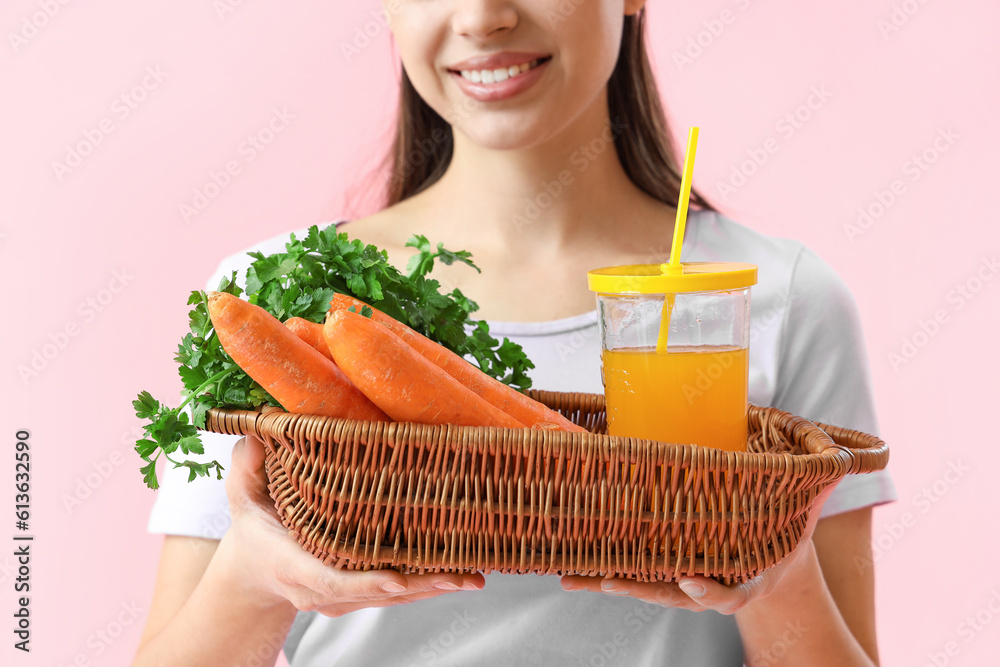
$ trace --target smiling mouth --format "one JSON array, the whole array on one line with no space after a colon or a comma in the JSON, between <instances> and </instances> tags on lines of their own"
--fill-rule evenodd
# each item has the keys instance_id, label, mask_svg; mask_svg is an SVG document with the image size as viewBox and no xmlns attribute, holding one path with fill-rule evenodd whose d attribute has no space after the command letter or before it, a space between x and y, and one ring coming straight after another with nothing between
<instances>
[{"instance_id":1,"label":"smiling mouth","mask_svg":"<svg viewBox=\"0 0 1000 667\"><path fill-rule=\"evenodd\" d=\"M448 70L453 73L461 75L465 79L473 83L486 85L497 84L522 75L527 72L550 60L552 56L548 56L527 62L496 69L468 70Z\"/></svg>"}]
</instances>

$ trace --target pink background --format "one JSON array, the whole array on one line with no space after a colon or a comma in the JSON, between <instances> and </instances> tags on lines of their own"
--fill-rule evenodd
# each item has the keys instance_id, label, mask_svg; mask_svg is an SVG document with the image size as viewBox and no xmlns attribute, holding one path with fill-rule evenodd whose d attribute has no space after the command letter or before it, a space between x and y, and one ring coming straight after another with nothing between
<instances>
[{"instance_id":1,"label":"pink background","mask_svg":"<svg viewBox=\"0 0 1000 667\"><path fill-rule=\"evenodd\" d=\"M378 22L377 2L178 2L6 0L0 8L0 134L0 254L5 286L3 450L0 541L8 545L13 530L13 436L18 427L32 430L33 653L17 653L5 628L0 655L3 664L126 665L140 637L162 537L144 532L154 495L143 487L132 447L138 425L129 405L140 388L170 398L179 388L172 357L186 324L186 295L203 284L220 258L278 232L371 208L347 206L388 136L396 90L390 35ZM991 193L998 173L996 4L980 1L853 0L828 5L781 0L715 0L697 3L651 3L651 33L662 89L678 136L692 123L702 126L696 182L730 216L762 232L801 239L833 265L852 287L862 312L881 422L901 500L876 511L879 625L883 665L988 665L998 652L1000 585L995 563L1000 541L991 513L998 507L996 415L998 359L992 340L1000 326L1000 282L994 262L1000 247ZM242 168L201 213L185 222L178 208L232 159ZM237 150L242 141L266 126L277 108L295 116L251 163ZM53 163L102 125L112 129L72 173L56 174ZM11 549L0 547L0 613L7 629L15 605ZM765 145L772 149L767 160L725 197L718 187ZM148 67L164 74L128 114L116 100L142 83ZM17 369L60 342L38 373L22 381ZM860 206L879 213L879 197L889 205L852 236ZM927 169L914 171L913 156L926 152ZM357 41L361 52L346 58L342 46ZM798 128L782 119L799 111ZM690 63L674 59L690 47Z\"/></svg>"}]
</instances>

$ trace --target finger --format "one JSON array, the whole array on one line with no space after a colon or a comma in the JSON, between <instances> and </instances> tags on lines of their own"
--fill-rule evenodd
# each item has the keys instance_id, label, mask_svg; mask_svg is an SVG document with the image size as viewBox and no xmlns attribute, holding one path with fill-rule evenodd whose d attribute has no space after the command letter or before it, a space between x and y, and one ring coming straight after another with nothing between
<instances>
[{"instance_id":1,"label":"finger","mask_svg":"<svg viewBox=\"0 0 1000 667\"><path fill-rule=\"evenodd\" d=\"M255 473L259 470L263 470L264 460L264 450L263 443L258 439L251 435L247 435L239 439L234 446L232 456L232 466L233 470L237 470L250 471Z\"/></svg>"},{"instance_id":2,"label":"finger","mask_svg":"<svg viewBox=\"0 0 1000 667\"><path fill-rule=\"evenodd\" d=\"M316 596L308 602L324 604L332 602L374 601L396 596L436 591L481 590L485 585L485 578L479 572L470 574L456 573L405 574L390 569L362 572L330 567L300 549L306 560L294 558L295 572L285 579L290 583L304 585Z\"/></svg>"},{"instance_id":3,"label":"finger","mask_svg":"<svg viewBox=\"0 0 1000 667\"><path fill-rule=\"evenodd\" d=\"M573 575L562 576L562 583L564 590L572 591L577 590L585 590L619 596L627 596L666 607L681 608L693 611L701 611L705 608L682 592L674 582L642 582L619 578L584 577Z\"/></svg>"},{"instance_id":4,"label":"finger","mask_svg":"<svg viewBox=\"0 0 1000 667\"><path fill-rule=\"evenodd\" d=\"M260 504L267 495L267 479L264 463L265 454L263 443L253 436L245 436L235 444L232 455L231 469L226 479L226 490L231 502L236 501L241 504L245 504L249 500Z\"/></svg>"},{"instance_id":5,"label":"finger","mask_svg":"<svg viewBox=\"0 0 1000 667\"><path fill-rule=\"evenodd\" d=\"M454 573L411 574L402 574L392 570L386 570L386 577L379 585L380 591L372 597L378 598L388 596L397 596L437 591L452 592L461 590L472 591L482 590L485 585L485 578L479 572L470 574Z\"/></svg>"},{"instance_id":6,"label":"finger","mask_svg":"<svg viewBox=\"0 0 1000 667\"><path fill-rule=\"evenodd\" d=\"M381 599L374 601L379 606L389 606L395 604L400 604L417 599L423 599L453 592L482 590L486 581L481 574L476 573L468 575L405 575L408 579L408 584L404 592L385 593Z\"/></svg>"},{"instance_id":7,"label":"finger","mask_svg":"<svg viewBox=\"0 0 1000 667\"><path fill-rule=\"evenodd\" d=\"M419 593L397 596L375 601L335 603L318 607L316 611L326 616L337 617L355 611L368 608L396 606L449 594L449 591L434 590Z\"/></svg>"},{"instance_id":8,"label":"finger","mask_svg":"<svg viewBox=\"0 0 1000 667\"><path fill-rule=\"evenodd\" d=\"M707 577L698 576L681 578L678 582L678 589L695 603L704 607L727 615L735 613L762 594L765 581L763 574L749 581L731 586L727 586Z\"/></svg>"},{"instance_id":9,"label":"finger","mask_svg":"<svg viewBox=\"0 0 1000 667\"><path fill-rule=\"evenodd\" d=\"M437 591L450 592L462 590L473 591L483 590L486 580L481 573L464 574L458 573L403 574L393 570L386 570L367 572L358 572L342 570L331 570L326 573L324 584L316 590L341 600L352 601L374 600L403 595Z\"/></svg>"},{"instance_id":10,"label":"finger","mask_svg":"<svg viewBox=\"0 0 1000 667\"><path fill-rule=\"evenodd\" d=\"M600 584L603 579L602 577L575 575L563 575L560 582L564 590L569 591L575 591L586 590L596 592L601 592Z\"/></svg>"},{"instance_id":11,"label":"finger","mask_svg":"<svg viewBox=\"0 0 1000 667\"><path fill-rule=\"evenodd\" d=\"M445 591L464 590L474 591L481 590L485 587L485 577L479 572L472 573L444 573L422 574L411 574L403 575L406 579L405 586L407 592L416 591L445 590Z\"/></svg>"},{"instance_id":12,"label":"finger","mask_svg":"<svg viewBox=\"0 0 1000 667\"><path fill-rule=\"evenodd\" d=\"M481 574L441 574L407 575L391 570L360 572L337 569L324 566L317 560L315 561L324 571L318 576L309 580L311 565L302 567L302 573L286 583L283 593L298 609L305 611L336 610L345 604L352 604L359 608L374 606L391 606L393 599L402 599L412 596L434 596L450 592L481 590L486 582Z\"/></svg>"}]
</instances>

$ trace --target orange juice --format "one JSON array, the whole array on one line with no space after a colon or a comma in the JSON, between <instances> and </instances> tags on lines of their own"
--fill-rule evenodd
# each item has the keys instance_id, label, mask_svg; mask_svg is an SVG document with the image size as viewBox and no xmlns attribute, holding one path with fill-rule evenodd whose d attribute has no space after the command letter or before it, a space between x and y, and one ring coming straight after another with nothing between
<instances>
[{"instance_id":1,"label":"orange juice","mask_svg":"<svg viewBox=\"0 0 1000 667\"><path fill-rule=\"evenodd\" d=\"M659 353L654 347L603 350L603 367L609 434L653 439L671 443L703 445L733 451L746 451L747 417L748 349L731 346L676 346Z\"/></svg>"}]
</instances>

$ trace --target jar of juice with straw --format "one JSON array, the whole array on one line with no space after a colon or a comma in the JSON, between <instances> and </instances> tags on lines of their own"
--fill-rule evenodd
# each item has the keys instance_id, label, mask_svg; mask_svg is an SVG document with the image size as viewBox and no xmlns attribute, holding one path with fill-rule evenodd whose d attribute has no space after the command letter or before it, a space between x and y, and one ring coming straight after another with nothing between
<instances>
[{"instance_id":1,"label":"jar of juice with straw","mask_svg":"<svg viewBox=\"0 0 1000 667\"><path fill-rule=\"evenodd\" d=\"M597 293L603 358L602 365L609 433L681 444L693 444L735 451L746 451L750 286L756 283L756 265L727 262L680 262L699 131L693 126L689 132L669 263L619 266L588 271L589 288Z\"/></svg>"},{"instance_id":2,"label":"jar of juice with straw","mask_svg":"<svg viewBox=\"0 0 1000 667\"><path fill-rule=\"evenodd\" d=\"M682 444L693 444L735 451L746 451L750 286L756 283L756 265L718 262L682 263L680 270L670 271L668 265L633 265L598 269L588 273L589 287L597 293L603 353L602 366L609 431L611 435L629 436Z\"/></svg>"}]
</instances>

